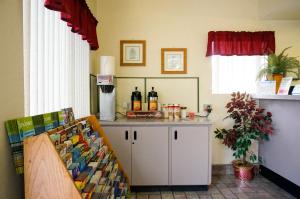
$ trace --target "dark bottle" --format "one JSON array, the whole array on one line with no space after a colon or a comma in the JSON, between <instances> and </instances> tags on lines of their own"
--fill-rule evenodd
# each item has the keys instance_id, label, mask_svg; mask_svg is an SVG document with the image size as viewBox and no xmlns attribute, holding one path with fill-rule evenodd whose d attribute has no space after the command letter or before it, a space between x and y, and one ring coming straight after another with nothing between
<instances>
[{"instance_id":1,"label":"dark bottle","mask_svg":"<svg viewBox=\"0 0 300 199\"><path fill-rule=\"evenodd\" d=\"M135 87L135 91L133 93L132 91L131 100L131 106L133 111L141 111L142 109L142 100L141 91L140 93L137 89L139 88L137 87Z\"/></svg>"},{"instance_id":2,"label":"dark bottle","mask_svg":"<svg viewBox=\"0 0 300 199\"><path fill-rule=\"evenodd\" d=\"M154 87L153 86L151 92L148 92L148 110L151 111L157 111L158 109L158 97L157 92L154 91Z\"/></svg>"}]
</instances>

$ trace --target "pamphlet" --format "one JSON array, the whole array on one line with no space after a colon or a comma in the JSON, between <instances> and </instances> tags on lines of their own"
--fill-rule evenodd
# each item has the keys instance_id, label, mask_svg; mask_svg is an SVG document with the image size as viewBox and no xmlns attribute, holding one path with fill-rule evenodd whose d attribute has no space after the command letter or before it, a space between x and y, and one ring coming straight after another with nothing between
<instances>
[{"instance_id":1,"label":"pamphlet","mask_svg":"<svg viewBox=\"0 0 300 199\"><path fill-rule=\"evenodd\" d=\"M278 95L288 95L289 89L290 88L293 77L284 77L286 78L282 78L282 80L280 84L279 90L278 91Z\"/></svg>"},{"instance_id":2,"label":"pamphlet","mask_svg":"<svg viewBox=\"0 0 300 199\"><path fill-rule=\"evenodd\" d=\"M5 122L6 130L8 134L9 140L11 144L14 143L20 142L20 137L18 127L17 120L10 120Z\"/></svg>"},{"instance_id":3,"label":"pamphlet","mask_svg":"<svg viewBox=\"0 0 300 199\"><path fill-rule=\"evenodd\" d=\"M51 115L51 113L45 113L47 114L43 114L45 129L45 131L47 131L51 129L53 129L54 125L53 126L53 121Z\"/></svg>"},{"instance_id":4,"label":"pamphlet","mask_svg":"<svg viewBox=\"0 0 300 199\"><path fill-rule=\"evenodd\" d=\"M294 87L293 92L292 90L292 95L300 95L300 84L296 84Z\"/></svg>"},{"instance_id":5,"label":"pamphlet","mask_svg":"<svg viewBox=\"0 0 300 199\"><path fill-rule=\"evenodd\" d=\"M65 121L65 113L63 111L59 111L58 114L59 126L62 126L66 124Z\"/></svg>"},{"instance_id":6,"label":"pamphlet","mask_svg":"<svg viewBox=\"0 0 300 199\"><path fill-rule=\"evenodd\" d=\"M17 123L20 137L20 140L23 141L24 139L24 138L33 136L35 135L35 131L33 122L32 117L23 117L25 118L21 118L17 119Z\"/></svg>"},{"instance_id":7,"label":"pamphlet","mask_svg":"<svg viewBox=\"0 0 300 199\"><path fill-rule=\"evenodd\" d=\"M275 95L276 93L276 82L274 81L260 81L259 83L258 81L257 88L257 94L266 95Z\"/></svg>"},{"instance_id":8,"label":"pamphlet","mask_svg":"<svg viewBox=\"0 0 300 199\"><path fill-rule=\"evenodd\" d=\"M36 135L38 135L44 132L45 132L44 120L43 115L35 115L37 116L32 116L33 123Z\"/></svg>"},{"instance_id":9,"label":"pamphlet","mask_svg":"<svg viewBox=\"0 0 300 199\"><path fill-rule=\"evenodd\" d=\"M51 116L53 123L53 128L57 128L59 125L59 123L58 112L53 112L52 111Z\"/></svg>"}]
</instances>

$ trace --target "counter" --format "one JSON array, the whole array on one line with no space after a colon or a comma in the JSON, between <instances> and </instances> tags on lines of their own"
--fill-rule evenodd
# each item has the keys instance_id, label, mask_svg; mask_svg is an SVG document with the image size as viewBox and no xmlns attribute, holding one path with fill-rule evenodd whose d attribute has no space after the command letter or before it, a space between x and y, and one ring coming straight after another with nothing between
<instances>
[{"instance_id":1,"label":"counter","mask_svg":"<svg viewBox=\"0 0 300 199\"><path fill-rule=\"evenodd\" d=\"M255 99L266 100L268 99L273 100L293 100L300 101L300 95L253 95L251 96Z\"/></svg>"},{"instance_id":2,"label":"counter","mask_svg":"<svg viewBox=\"0 0 300 199\"><path fill-rule=\"evenodd\" d=\"M300 183L300 154L299 156L300 148L300 143L299 145L300 137L300 96L296 96L286 95L287 96L273 95L266 96L260 95L256 95L252 97L259 101L259 106L269 111L273 114L273 120L274 134L270 136L270 141L261 142L259 148L259 154L263 160L263 168L266 168L267 173L271 176L278 175L276 179L281 179L280 176L289 181L293 184L299 189ZM289 182L282 181L278 184L283 184L286 186ZM295 187L291 189L295 189Z\"/></svg>"},{"instance_id":3,"label":"counter","mask_svg":"<svg viewBox=\"0 0 300 199\"><path fill-rule=\"evenodd\" d=\"M161 119L134 119L120 118L114 121L99 121L102 126L122 126L126 125L135 126L155 126L159 125L164 126L176 125L174 126L181 125L210 125L212 124L211 120L210 120L206 118L199 118L197 117L193 119L181 119L177 120Z\"/></svg>"}]
</instances>

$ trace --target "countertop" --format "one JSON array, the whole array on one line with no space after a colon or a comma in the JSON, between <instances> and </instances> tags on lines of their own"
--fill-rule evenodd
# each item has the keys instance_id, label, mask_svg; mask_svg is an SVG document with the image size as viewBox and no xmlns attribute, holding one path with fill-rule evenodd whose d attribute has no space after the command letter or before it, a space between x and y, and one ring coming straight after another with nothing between
<instances>
[{"instance_id":1,"label":"countertop","mask_svg":"<svg viewBox=\"0 0 300 199\"><path fill-rule=\"evenodd\" d=\"M253 95L251 96L255 99L262 100L299 100L300 102L300 95L263 95L255 94L257 95Z\"/></svg>"},{"instance_id":2,"label":"countertop","mask_svg":"<svg viewBox=\"0 0 300 199\"><path fill-rule=\"evenodd\" d=\"M128 125L133 126L145 126L154 125L165 126L184 125L212 125L212 121L206 118L200 118L196 117L195 119L180 119L176 120L162 119L145 119L147 118L141 119L134 119L120 118L114 121L103 121L99 120L100 124L103 126L124 126Z\"/></svg>"}]
</instances>

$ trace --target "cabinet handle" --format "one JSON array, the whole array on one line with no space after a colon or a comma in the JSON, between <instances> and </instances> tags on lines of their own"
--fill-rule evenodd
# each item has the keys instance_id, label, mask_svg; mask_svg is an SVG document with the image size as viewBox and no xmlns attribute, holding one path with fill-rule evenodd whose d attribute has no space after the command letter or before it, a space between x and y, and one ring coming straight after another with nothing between
<instances>
[{"instance_id":1,"label":"cabinet handle","mask_svg":"<svg viewBox=\"0 0 300 199\"><path fill-rule=\"evenodd\" d=\"M134 140L137 140L137 131L134 131Z\"/></svg>"},{"instance_id":2,"label":"cabinet handle","mask_svg":"<svg viewBox=\"0 0 300 199\"><path fill-rule=\"evenodd\" d=\"M175 130L174 135L174 139L177 140L177 130Z\"/></svg>"},{"instance_id":3,"label":"cabinet handle","mask_svg":"<svg viewBox=\"0 0 300 199\"><path fill-rule=\"evenodd\" d=\"M126 129L125 134L125 140L128 140L128 131Z\"/></svg>"}]
</instances>

